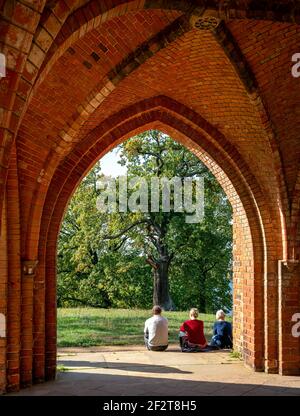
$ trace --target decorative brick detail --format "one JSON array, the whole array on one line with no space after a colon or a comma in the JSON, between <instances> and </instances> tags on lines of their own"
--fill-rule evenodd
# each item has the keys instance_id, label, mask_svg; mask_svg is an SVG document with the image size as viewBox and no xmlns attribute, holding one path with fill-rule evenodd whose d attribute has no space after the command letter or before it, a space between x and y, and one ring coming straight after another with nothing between
<instances>
[{"instance_id":1,"label":"decorative brick detail","mask_svg":"<svg viewBox=\"0 0 300 416\"><path fill-rule=\"evenodd\" d=\"M210 16L212 17L205 17L197 19L194 23L194 27L197 29L202 30L216 30L220 23L220 19L214 18L216 17Z\"/></svg>"}]
</instances>

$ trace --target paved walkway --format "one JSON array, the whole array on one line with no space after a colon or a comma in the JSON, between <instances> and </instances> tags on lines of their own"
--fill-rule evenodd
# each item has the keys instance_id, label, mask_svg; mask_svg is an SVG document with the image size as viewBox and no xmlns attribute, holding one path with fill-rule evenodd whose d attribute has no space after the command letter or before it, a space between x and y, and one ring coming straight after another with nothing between
<instances>
[{"instance_id":1,"label":"paved walkway","mask_svg":"<svg viewBox=\"0 0 300 416\"><path fill-rule=\"evenodd\" d=\"M97 396L158 395L162 396L167 395L178 396L191 395L195 396L208 395L294 395L300 396L300 377L284 377L262 373L255 373L245 367L241 361L231 358L229 352L189 353L181 353L176 346L170 346L167 352L149 352L139 346L134 347L116 347L79 349L64 348L59 350L58 363L59 372L56 381L37 385L22 391L16 395L90 395Z\"/></svg>"}]
</instances>

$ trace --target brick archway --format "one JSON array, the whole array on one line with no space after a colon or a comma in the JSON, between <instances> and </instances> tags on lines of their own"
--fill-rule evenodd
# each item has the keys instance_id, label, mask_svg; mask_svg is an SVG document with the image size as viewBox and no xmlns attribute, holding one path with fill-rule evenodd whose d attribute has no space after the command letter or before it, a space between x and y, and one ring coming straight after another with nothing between
<instances>
[{"instance_id":1,"label":"brick archway","mask_svg":"<svg viewBox=\"0 0 300 416\"><path fill-rule=\"evenodd\" d=\"M0 337L0 390L12 389L54 376L55 314L54 296L56 239L61 219L69 198L83 174L104 152L133 133L153 126L165 131L197 153L221 182L235 210L235 252L236 300L236 316L242 313L242 304L250 307L251 329L236 324L236 344L244 353L245 361L254 368L284 374L298 374L300 370L300 340L291 337L292 315L300 310L299 263L299 116L299 80L290 76L291 58L300 43L300 8L293 0L271 1L209 1L113 0L104 3L94 0L73 0L43 1L30 4L0 0L0 48L7 58L7 77L0 80L0 299L0 311L6 318L6 337Z\"/></svg>"},{"instance_id":2,"label":"brick archway","mask_svg":"<svg viewBox=\"0 0 300 416\"><path fill-rule=\"evenodd\" d=\"M268 279L268 272L265 268L268 261L266 257L276 246L273 237L262 223L259 217L263 217L267 223L269 219L267 213L257 212L257 207L247 183L248 172L240 173L228 154L228 161L218 155L218 150L201 131L189 125L183 120L182 113L175 116L169 109L163 107L169 100L165 97L155 97L148 105L148 111L139 114L133 119L125 120L104 136L99 136L97 130L86 140L88 145L81 143L57 169L53 176L47 195L41 225L41 238L38 257L40 261L36 278L36 282L45 282L45 290L36 291L35 305L39 305L35 311L37 316L33 333L36 339L33 355L33 377L37 380L54 378L56 366L56 314L55 309L56 283L56 244L60 226L67 203L80 181L98 158L121 141L140 131L151 128L157 128L168 133L191 149L214 173L228 195L234 210L235 259L236 263L234 272L236 329L235 342L237 349L242 352L246 363L257 370L262 370L267 365L270 372L275 371L272 354L275 345L269 346L264 338L264 278ZM66 178L65 172L72 163L72 168ZM41 307L44 298L46 301L46 308ZM242 328L247 325L249 336ZM37 353L45 348L46 355ZM141 103L137 103L135 109L141 109ZM271 259L269 268L273 267ZM251 314L253 321L248 320ZM45 328L45 339L44 332L40 328Z\"/></svg>"}]
</instances>

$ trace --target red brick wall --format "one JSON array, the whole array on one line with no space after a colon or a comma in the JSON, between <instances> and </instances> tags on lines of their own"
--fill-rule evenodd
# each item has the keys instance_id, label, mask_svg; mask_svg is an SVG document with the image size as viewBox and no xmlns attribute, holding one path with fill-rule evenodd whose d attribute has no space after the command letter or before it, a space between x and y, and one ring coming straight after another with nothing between
<instances>
[{"instance_id":1,"label":"red brick wall","mask_svg":"<svg viewBox=\"0 0 300 416\"><path fill-rule=\"evenodd\" d=\"M7 77L0 80L0 200L1 221L0 272L0 306L7 316L7 340L0 339L0 388L7 383L9 390L54 377L56 362L56 241L63 213L72 194L82 177L101 155L133 133L149 128L160 128L190 148L210 167L228 194L234 213L234 309L235 345L243 354L245 362L253 368L270 372L295 373L300 357L299 339L291 339L290 315L299 309L299 269L282 266L283 260L294 266L300 255L300 230L299 117L300 111L299 80L291 77L291 55L300 51L300 12L292 1L287 0L284 13L276 13L275 0L261 11L259 2L249 8L250 0L231 2L229 11L225 2L210 1L210 10L191 9L191 1L115 0L108 2L81 0L38 1L28 6L23 2L0 1L0 51L7 56ZM199 30L193 24L207 15L224 21L217 29ZM30 277L22 275L22 267L27 261L38 262L36 273ZM1 209L4 201L8 209Z\"/></svg>"},{"instance_id":2,"label":"red brick wall","mask_svg":"<svg viewBox=\"0 0 300 416\"><path fill-rule=\"evenodd\" d=\"M7 248L6 209L6 205L5 203L2 212L2 219L0 235L0 314L4 315L6 321L7 313ZM6 387L6 355L7 341L6 337L0 337L0 393L4 392Z\"/></svg>"},{"instance_id":3,"label":"red brick wall","mask_svg":"<svg viewBox=\"0 0 300 416\"><path fill-rule=\"evenodd\" d=\"M300 341L299 343L300 337L293 333L293 326L299 321L300 305L300 266L299 261L290 261L284 262L280 261L278 265L279 283L279 364L279 373L283 375L300 375ZM298 319L292 319L295 314L298 314Z\"/></svg>"},{"instance_id":4,"label":"red brick wall","mask_svg":"<svg viewBox=\"0 0 300 416\"><path fill-rule=\"evenodd\" d=\"M8 172L7 187L7 207L9 207L9 214L7 218L8 237L7 241L8 263L8 284L7 297L8 301L7 306L7 318L8 322L7 335L7 354L6 358L7 366L7 388L11 391L15 391L19 389L20 385L20 358L21 336L21 271L20 248L20 226L18 180L16 150L14 146L10 161L10 167Z\"/></svg>"}]
</instances>

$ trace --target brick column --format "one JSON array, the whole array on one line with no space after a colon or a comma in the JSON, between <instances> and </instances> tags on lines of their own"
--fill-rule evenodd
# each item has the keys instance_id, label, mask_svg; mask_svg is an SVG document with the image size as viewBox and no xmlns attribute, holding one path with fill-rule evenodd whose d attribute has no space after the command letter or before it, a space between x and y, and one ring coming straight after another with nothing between
<instances>
[{"instance_id":1,"label":"brick column","mask_svg":"<svg viewBox=\"0 0 300 416\"><path fill-rule=\"evenodd\" d=\"M33 383L39 383L45 381L45 294L44 267L39 263L36 275L34 281L34 306L33 329Z\"/></svg>"},{"instance_id":2,"label":"brick column","mask_svg":"<svg viewBox=\"0 0 300 416\"><path fill-rule=\"evenodd\" d=\"M6 204L4 199L4 203L1 214L2 219L1 223L0 234L0 394L6 391L6 355L7 337L6 333L7 309L7 279L8 275L7 268L7 239L6 216Z\"/></svg>"},{"instance_id":3,"label":"brick column","mask_svg":"<svg viewBox=\"0 0 300 416\"><path fill-rule=\"evenodd\" d=\"M32 357L33 351L33 295L34 279L37 261L25 260L22 263L22 302L21 307L22 311L21 322L21 326L22 330L21 335L21 361L20 365L21 369L21 386L26 387L32 385L32 369L33 361Z\"/></svg>"},{"instance_id":4,"label":"brick column","mask_svg":"<svg viewBox=\"0 0 300 416\"><path fill-rule=\"evenodd\" d=\"M253 253L253 248L252 239L248 224L245 220L246 215L242 207L238 207L237 211L233 210L233 256L234 260L233 269L233 313L234 349L242 354L245 364L256 371L264 371L264 351L263 326L264 322L263 307L263 272L258 252L259 248ZM254 260L256 255L256 265Z\"/></svg>"},{"instance_id":5,"label":"brick column","mask_svg":"<svg viewBox=\"0 0 300 416\"><path fill-rule=\"evenodd\" d=\"M238 217L236 210L233 210L233 256L234 260L233 265L233 329L234 349L239 353L243 354L243 287L242 262L242 257L241 259L243 253L241 249L243 241L242 237L242 233L243 229Z\"/></svg>"},{"instance_id":6,"label":"brick column","mask_svg":"<svg viewBox=\"0 0 300 416\"><path fill-rule=\"evenodd\" d=\"M45 314L45 335L46 339L45 346L45 380L54 380L56 376L57 347L57 310L56 293L57 289L56 284L56 241L52 241L54 243L48 242L47 252L47 260L45 264L46 274L45 283L46 287Z\"/></svg>"},{"instance_id":7,"label":"brick column","mask_svg":"<svg viewBox=\"0 0 300 416\"><path fill-rule=\"evenodd\" d=\"M269 261L268 267L268 271L265 276L264 281L264 328L265 372L271 374L278 374L278 299L278 289L277 262L275 261Z\"/></svg>"},{"instance_id":8,"label":"brick column","mask_svg":"<svg viewBox=\"0 0 300 416\"><path fill-rule=\"evenodd\" d=\"M20 223L19 200L18 175L16 156L16 149L14 145L12 150L6 188L7 192L6 198L8 215L7 218L7 225L8 235L7 240L8 262L8 285L7 296L8 300L7 305L7 392L18 391L20 386L20 347L21 325L21 272L20 249Z\"/></svg>"},{"instance_id":9,"label":"brick column","mask_svg":"<svg viewBox=\"0 0 300 416\"><path fill-rule=\"evenodd\" d=\"M295 329L296 321L292 318L296 319L295 314L300 314L300 262L295 260L290 260L284 261L280 260L279 263L279 325L279 373L282 375L300 375L300 332L299 328L296 335L294 330L293 332L293 326Z\"/></svg>"}]
</instances>

